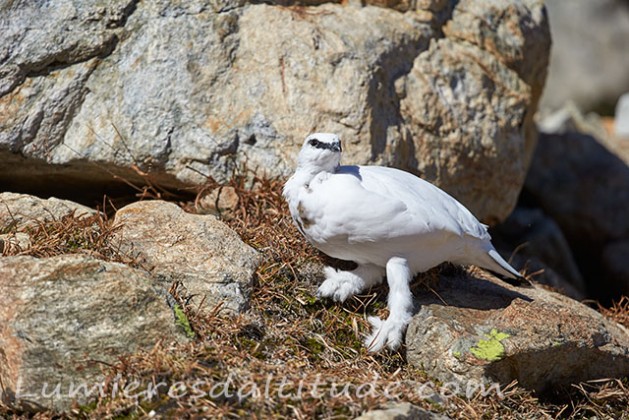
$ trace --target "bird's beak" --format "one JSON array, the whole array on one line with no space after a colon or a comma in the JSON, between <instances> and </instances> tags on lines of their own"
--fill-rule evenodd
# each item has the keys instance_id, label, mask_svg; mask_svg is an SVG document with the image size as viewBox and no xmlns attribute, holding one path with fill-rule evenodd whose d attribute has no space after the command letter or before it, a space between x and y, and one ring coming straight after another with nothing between
<instances>
[{"instance_id":1,"label":"bird's beak","mask_svg":"<svg viewBox=\"0 0 629 420\"><path fill-rule=\"evenodd\" d=\"M342 152L342 147L340 142L332 145L332 150L336 152Z\"/></svg>"}]
</instances>

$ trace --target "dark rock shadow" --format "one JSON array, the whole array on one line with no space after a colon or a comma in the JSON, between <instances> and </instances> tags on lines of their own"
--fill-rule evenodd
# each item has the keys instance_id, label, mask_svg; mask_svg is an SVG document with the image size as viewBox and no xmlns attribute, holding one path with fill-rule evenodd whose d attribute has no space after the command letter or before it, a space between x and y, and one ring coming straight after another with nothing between
<instances>
[{"instance_id":1,"label":"dark rock shadow","mask_svg":"<svg viewBox=\"0 0 629 420\"><path fill-rule=\"evenodd\" d=\"M627 218L629 203L629 166L591 135L572 131L559 134L540 134L538 144L520 198L521 205L529 207L539 207L559 225L572 251L576 264L586 283L588 296L606 305L619 298L623 292L621 284L606 272L602 256L604 248L611 242L629 237L629 224Z\"/></svg>"},{"instance_id":2,"label":"dark rock shadow","mask_svg":"<svg viewBox=\"0 0 629 420\"><path fill-rule=\"evenodd\" d=\"M584 381L605 378L614 378L619 371L629 371L629 358L615 357L596 348L580 346L575 343L567 343L537 351L518 353L490 364L485 369L486 376L505 386L517 379L520 386L526 389L532 390L541 396L546 396L552 400L551 392L560 388Z\"/></svg>"},{"instance_id":3,"label":"dark rock shadow","mask_svg":"<svg viewBox=\"0 0 629 420\"><path fill-rule=\"evenodd\" d=\"M433 304L480 310L489 310L505 308L509 306L514 299L521 299L528 302L534 300L526 294L526 288L521 292L512 290L506 282L503 286L480 276L476 276L463 270L457 273L446 272L439 275L438 285L431 287L412 287L414 294L414 300L419 310L420 306Z\"/></svg>"}]
</instances>

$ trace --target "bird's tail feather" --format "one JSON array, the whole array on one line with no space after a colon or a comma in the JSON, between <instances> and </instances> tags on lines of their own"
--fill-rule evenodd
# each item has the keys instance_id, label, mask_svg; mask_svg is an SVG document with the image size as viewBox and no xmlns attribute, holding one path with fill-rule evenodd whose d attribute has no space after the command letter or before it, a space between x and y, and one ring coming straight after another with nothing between
<instances>
[{"instance_id":1,"label":"bird's tail feather","mask_svg":"<svg viewBox=\"0 0 629 420\"><path fill-rule=\"evenodd\" d=\"M519 278L523 276L518 272L505 261L495 249L491 249L486 252L492 260L499 265L502 270L501 274L505 275L510 278Z\"/></svg>"},{"instance_id":2,"label":"bird's tail feather","mask_svg":"<svg viewBox=\"0 0 629 420\"><path fill-rule=\"evenodd\" d=\"M481 267L492 271L505 277L505 280L510 284L517 286L530 286L530 282L516 270L506 261L505 261L491 244L485 247L483 254L479 260Z\"/></svg>"}]
</instances>

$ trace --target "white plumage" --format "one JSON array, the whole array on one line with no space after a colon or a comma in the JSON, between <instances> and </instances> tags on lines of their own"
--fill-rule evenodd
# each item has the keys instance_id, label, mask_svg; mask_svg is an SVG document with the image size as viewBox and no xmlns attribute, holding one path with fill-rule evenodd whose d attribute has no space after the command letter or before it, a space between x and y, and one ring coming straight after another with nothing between
<instances>
[{"instance_id":1,"label":"white plumage","mask_svg":"<svg viewBox=\"0 0 629 420\"><path fill-rule=\"evenodd\" d=\"M296 225L309 242L329 256L358 263L358 267L351 271L338 271L330 267L325 268L326 279L319 288L318 295L341 301L382 281L385 274L390 288L388 300L389 317L384 321L376 317L369 317L374 332L365 340L370 351L379 351L385 346L395 349L401 344L403 332L412 316L412 295L408 284L413 276L447 261L465 265L474 264L510 278L521 278L520 274L501 258L491 243L487 229L461 204L439 188L409 173L391 168L375 166L340 166L341 150L340 139L335 134L317 133L307 137L299 154L297 170L285 185L283 192Z\"/></svg>"}]
</instances>

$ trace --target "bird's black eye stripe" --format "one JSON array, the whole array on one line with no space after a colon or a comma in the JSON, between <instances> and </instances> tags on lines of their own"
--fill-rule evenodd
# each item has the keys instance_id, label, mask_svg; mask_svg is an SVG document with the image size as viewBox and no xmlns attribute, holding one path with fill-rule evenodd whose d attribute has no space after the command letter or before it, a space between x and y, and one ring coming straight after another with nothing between
<instances>
[{"instance_id":1,"label":"bird's black eye stripe","mask_svg":"<svg viewBox=\"0 0 629 420\"><path fill-rule=\"evenodd\" d=\"M327 149L335 151L341 151L342 149L340 143L328 143L320 141L317 139L312 139L308 141L308 144L313 147L321 149Z\"/></svg>"}]
</instances>

